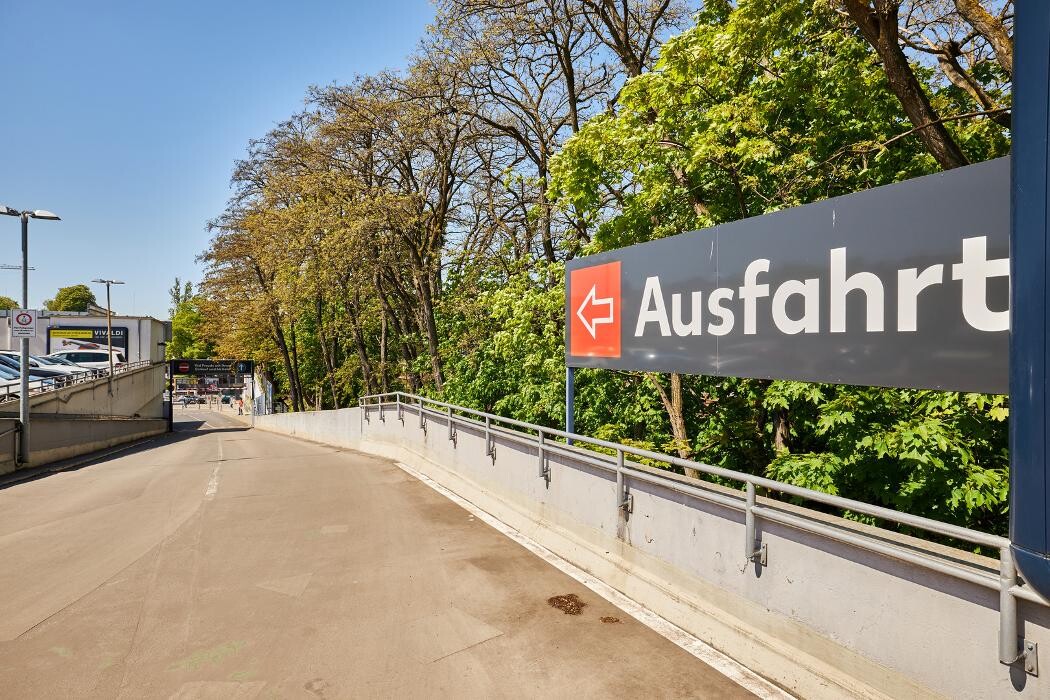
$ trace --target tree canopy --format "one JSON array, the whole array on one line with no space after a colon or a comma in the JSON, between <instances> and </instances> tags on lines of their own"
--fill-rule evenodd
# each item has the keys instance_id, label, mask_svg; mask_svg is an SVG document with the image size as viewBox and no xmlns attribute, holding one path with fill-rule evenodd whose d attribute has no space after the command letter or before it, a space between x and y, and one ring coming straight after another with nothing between
<instances>
[{"instance_id":1,"label":"tree canopy","mask_svg":"<svg viewBox=\"0 0 1050 700\"><path fill-rule=\"evenodd\" d=\"M88 310L89 305L97 303L95 295L86 284L78 284L60 288L53 299L44 301L45 308L51 311L76 311L83 312Z\"/></svg>"},{"instance_id":2,"label":"tree canopy","mask_svg":"<svg viewBox=\"0 0 1050 700\"><path fill-rule=\"evenodd\" d=\"M233 171L234 197L212 223L213 240L201 257L207 270L194 301L199 331L223 355L255 358L296 410L346 406L362 394L403 389L550 426L561 426L564 408L564 262L575 257L747 217L1004 155L1009 151L1012 3L996 0L709 0L694 14L685 2L585 0L440 0L436 19L407 68L308 90L306 107L254 142ZM985 529L1005 531L1008 408L1005 397L682 375L584 370L577 373L577 430Z\"/></svg>"},{"instance_id":3,"label":"tree canopy","mask_svg":"<svg viewBox=\"0 0 1050 700\"><path fill-rule=\"evenodd\" d=\"M194 294L193 283L189 281L182 282L177 277L170 292L173 305L171 312L172 336L165 349L167 359L200 359L214 357L215 344L203 334L203 318L200 308L202 299Z\"/></svg>"}]
</instances>

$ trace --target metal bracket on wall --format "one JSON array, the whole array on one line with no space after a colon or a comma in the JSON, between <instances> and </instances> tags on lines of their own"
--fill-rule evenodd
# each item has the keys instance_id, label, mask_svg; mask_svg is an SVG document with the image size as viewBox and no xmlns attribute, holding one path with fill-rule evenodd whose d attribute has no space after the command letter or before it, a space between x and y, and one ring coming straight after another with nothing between
<instances>
[{"instance_id":1,"label":"metal bracket on wall","mask_svg":"<svg viewBox=\"0 0 1050 700\"><path fill-rule=\"evenodd\" d=\"M549 482L551 473L550 468L546 458L545 439L544 434L541 429L538 433L538 475L542 478Z\"/></svg>"},{"instance_id":2,"label":"metal bracket on wall","mask_svg":"<svg viewBox=\"0 0 1050 700\"><path fill-rule=\"evenodd\" d=\"M379 418L380 422L385 423L384 403L380 402L379 407Z\"/></svg>"},{"instance_id":3,"label":"metal bracket on wall","mask_svg":"<svg viewBox=\"0 0 1050 700\"><path fill-rule=\"evenodd\" d=\"M1023 662L1023 667L1026 673L1035 677L1039 676L1038 665L1038 644L1029 640L1021 639L1021 646L1022 651L1020 660Z\"/></svg>"},{"instance_id":4,"label":"metal bracket on wall","mask_svg":"<svg viewBox=\"0 0 1050 700\"><path fill-rule=\"evenodd\" d=\"M485 418L485 433L486 455L491 457L493 463L495 463L496 457L496 448L491 433L491 419L488 417Z\"/></svg>"},{"instance_id":5,"label":"metal bracket on wall","mask_svg":"<svg viewBox=\"0 0 1050 700\"><path fill-rule=\"evenodd\" d=\"M767 547L761 541L757 534L756 523L754 509L757 500L755 484L749 480L746 484L746 492L744 508L745 514L745 556L747 561L754 562L761 566L767 566Z\"/></svg>"},{"instance_id":6,"label":"metal bracket on wall","mask_svg":"<svg viewBox=\"0 0 1050 700\"><path fill-rule=\"evenodd\" d=\"M628 493L625 494L621 503L620 508L627 514L633 513L634 503L633 494Z\"/></svg>"},{"instance_id":7,"label":"metal bracket on wall","mask_svg":"<svg viewBox=\"0 0 1050 700\"><path fill-rule=\"evenodd\" d=\"M423 432L425 436L427 432L427 429L424 412L423 402L421 399L418 404L419 410L419 427Z\"/></svg>"},{"instance_id":8,"label":"metal bracket on wall","mask_svg":"<svg viewBox=\"0 0 1050 700\"><path fill-rule=\"evenodd\" d=\"M448 408L447 412L448 422L448 438L456 447L457 443L457 431L454 422L453 414L451 408Z\"/></svg>"}]
</instances>

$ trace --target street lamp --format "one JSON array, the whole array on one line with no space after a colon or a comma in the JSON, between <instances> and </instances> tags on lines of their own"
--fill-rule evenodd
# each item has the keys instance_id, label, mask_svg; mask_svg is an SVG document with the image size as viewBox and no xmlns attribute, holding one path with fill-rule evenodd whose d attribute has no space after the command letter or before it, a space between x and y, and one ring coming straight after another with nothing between
<instances>
[{"instance_id":1,"label":"street lamp","mask_svg":"<svg viewBox=\"0 0 1050 700\"><path fill-rule=\"evenodd\" d=\"M19 458L20 462L25 463L29 460L29 346L29 338L23 337L21 341L20 366L21 373L20 380L20 418L22 434L20 439ZM0 204L0 215L17 216L21 221L22 247L22 300L23 308L29 309L28 282L28 222L30 218L56 221L61 219L56 214L45 210L24 210L20 211Z\"/></svg>"},{"instance_id":2,"label":"street lamp","mask_svg":"<svg viewBox=\"0 0 1050 700\"><path fill-rule=\"evenodd\" d=\"M108 341L109 371L108 392L112 396L113 369L113 355L112 336L111 313L111 300L110 291L111 285L120 285L125 283L122 281L100 278L92 280L92 283L106 284L107 310L107 329Z\"/></svg>"}]
</instances>

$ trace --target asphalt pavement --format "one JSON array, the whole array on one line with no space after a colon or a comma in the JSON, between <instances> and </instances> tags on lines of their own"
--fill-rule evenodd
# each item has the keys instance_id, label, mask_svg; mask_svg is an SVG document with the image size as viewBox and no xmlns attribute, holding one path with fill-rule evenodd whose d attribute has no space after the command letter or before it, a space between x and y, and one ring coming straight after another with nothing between
<instances>
[{"instance_id":1,"label":"asphalt pavement","mask_svg":"<svg viewBox=\"0 0 1050 700\"><path fill-rule=\"evenodd\" d=\"M228 409L221 412L177 408L177 432L77 468L0 489L0 694L4 698L410 698L753 697L741 687L386 460L249 429Z\"/></svg>"}]
</instances>

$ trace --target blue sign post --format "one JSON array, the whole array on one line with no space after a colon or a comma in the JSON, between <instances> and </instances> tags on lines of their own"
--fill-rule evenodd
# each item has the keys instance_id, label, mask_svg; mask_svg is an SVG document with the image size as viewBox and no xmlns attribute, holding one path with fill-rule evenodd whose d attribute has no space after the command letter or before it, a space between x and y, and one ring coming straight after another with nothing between
<instances>
[{"instance_id":1,"label":"blue sign post","mask_svg":"<svg viewBox=\"0 0 1050 700\"><path fill-rule=\"evenodd\" d=\"M1017 567L1029 585L1046 597L1050 597L1050 520L1047 513L1050 502L1050 479L1047 426L1048 336L1050 332L1047 275L1050 258L1048 218L1048 131L1050 127L1050 4L1042 0L1020 0L1016 1L1012 135L1011 270L1012 282L1010 366L1011 425L1010 443L1011 465L1010 536Z\"/></svg>"}]
</instances>

